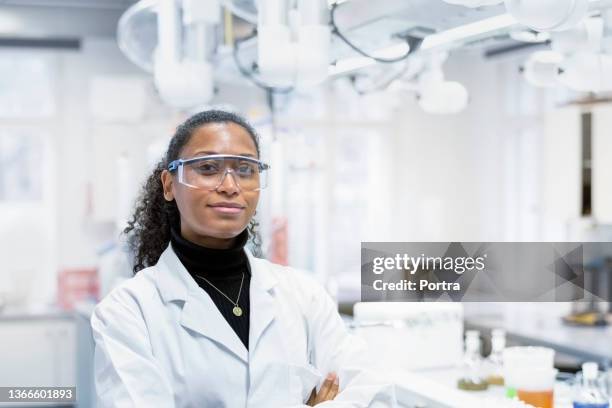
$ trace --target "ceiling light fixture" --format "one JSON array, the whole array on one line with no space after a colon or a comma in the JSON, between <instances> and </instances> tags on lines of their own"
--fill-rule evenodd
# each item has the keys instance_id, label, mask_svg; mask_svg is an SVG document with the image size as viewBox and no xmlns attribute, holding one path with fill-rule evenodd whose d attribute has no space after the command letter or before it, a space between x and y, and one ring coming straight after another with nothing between
<instances>
[{"instance_id":1,"label":"ceiling light fixture","mask_svg":"<svg viewBox=\"0 0 612 408\"><path fill-rule=\"evenodd\" d=\"M522 69L522 72L527 82L536 87L553 87L559 85L558 78L560 64L563 62L564 56L560 53L553 51L537 51L530 56Z\"/></svg>"}]
</instances>

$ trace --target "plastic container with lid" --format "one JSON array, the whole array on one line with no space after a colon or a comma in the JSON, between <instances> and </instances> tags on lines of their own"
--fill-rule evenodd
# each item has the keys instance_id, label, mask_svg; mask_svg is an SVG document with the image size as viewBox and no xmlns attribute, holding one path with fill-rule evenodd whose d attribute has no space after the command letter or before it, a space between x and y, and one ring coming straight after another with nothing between
<instances>
[{"instance_id":1,"label":"plastic container with lid","mask_svg":"<svg viewBox=\"0 0 612 408\"><path fill-rule=\"evenodd\" d=\"M554 404L554 388L557 371L554 367L554 350L549 348L539 347L510 347L503 350L503 369L505 384L507 388L507 395L517 397L521 400L536 407L547 408L552 408Z\"/></svg>"}]
</instances>

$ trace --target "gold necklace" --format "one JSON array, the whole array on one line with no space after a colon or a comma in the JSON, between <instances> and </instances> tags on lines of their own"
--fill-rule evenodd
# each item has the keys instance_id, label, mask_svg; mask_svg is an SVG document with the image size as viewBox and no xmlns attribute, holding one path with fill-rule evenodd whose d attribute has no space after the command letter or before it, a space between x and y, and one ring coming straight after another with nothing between
<instances>
[{"instance_id":1,"label":"gold necklace","mask_svg":"<svg viewBox=\"0 0 612 408\"><path fill-rule=\"evenodd\" d=\"M235 316L240 317L243 313L241 308L238 305L238 301L240 298L240 296L244 280L244 273L242 273L242 277L241 282L239 289L238 295L236 301L232 301L232 299L230 298L223 292L215 286L207 279L198 275L193 274L197 278L201 279L205 281L227 299L234 305L232 311Z\"/></svg>"}]
</instances>

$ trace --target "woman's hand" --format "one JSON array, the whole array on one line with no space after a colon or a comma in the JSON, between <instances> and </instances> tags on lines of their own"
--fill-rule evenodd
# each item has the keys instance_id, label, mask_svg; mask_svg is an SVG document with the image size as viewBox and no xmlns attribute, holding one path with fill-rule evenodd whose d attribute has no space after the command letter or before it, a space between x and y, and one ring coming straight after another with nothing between
<instances>
[{"instance_id":1,"label":"woman's hand","mask_svg":"<svg viewBox=\"0 0 612 408\"><path fill-rule=\"evenodd\" d=\"M313 407L318 404L327 401L333 400L338 393L339 389L339 380L337 375L333 372L328 374L320 389L318 393L316 391L316 386L313 390L306 404Z\"/></svg>"}]
</instances>

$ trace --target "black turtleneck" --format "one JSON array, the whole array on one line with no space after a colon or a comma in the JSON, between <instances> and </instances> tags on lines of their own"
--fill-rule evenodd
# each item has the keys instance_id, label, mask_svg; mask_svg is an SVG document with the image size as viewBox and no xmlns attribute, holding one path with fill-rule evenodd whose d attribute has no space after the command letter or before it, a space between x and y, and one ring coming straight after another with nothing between
<instances>
[{"instance_id":1,"label":"black turtleneck","mask_svg":"<svg viewBox=\"0 0 612 408\"><path fill-rule=\"evenodd\" d=\"M249 306L250 301L249 292L251 276L248 259L244 251L244 247L248 239L248 233L246 229L237 237L234 245L227 249L216 249L204 247L187 240L173 227L171 235L171 245L179 259L196 282L211 298L225 319L248 350L249 317L250 313ZM232 311L234 306L229 300L202 278L203 277L234 301L238 295L243 273L244 280L238 301L238 305L242 310L242 316L235 316Z\"/></svg>"}]
</instances>

